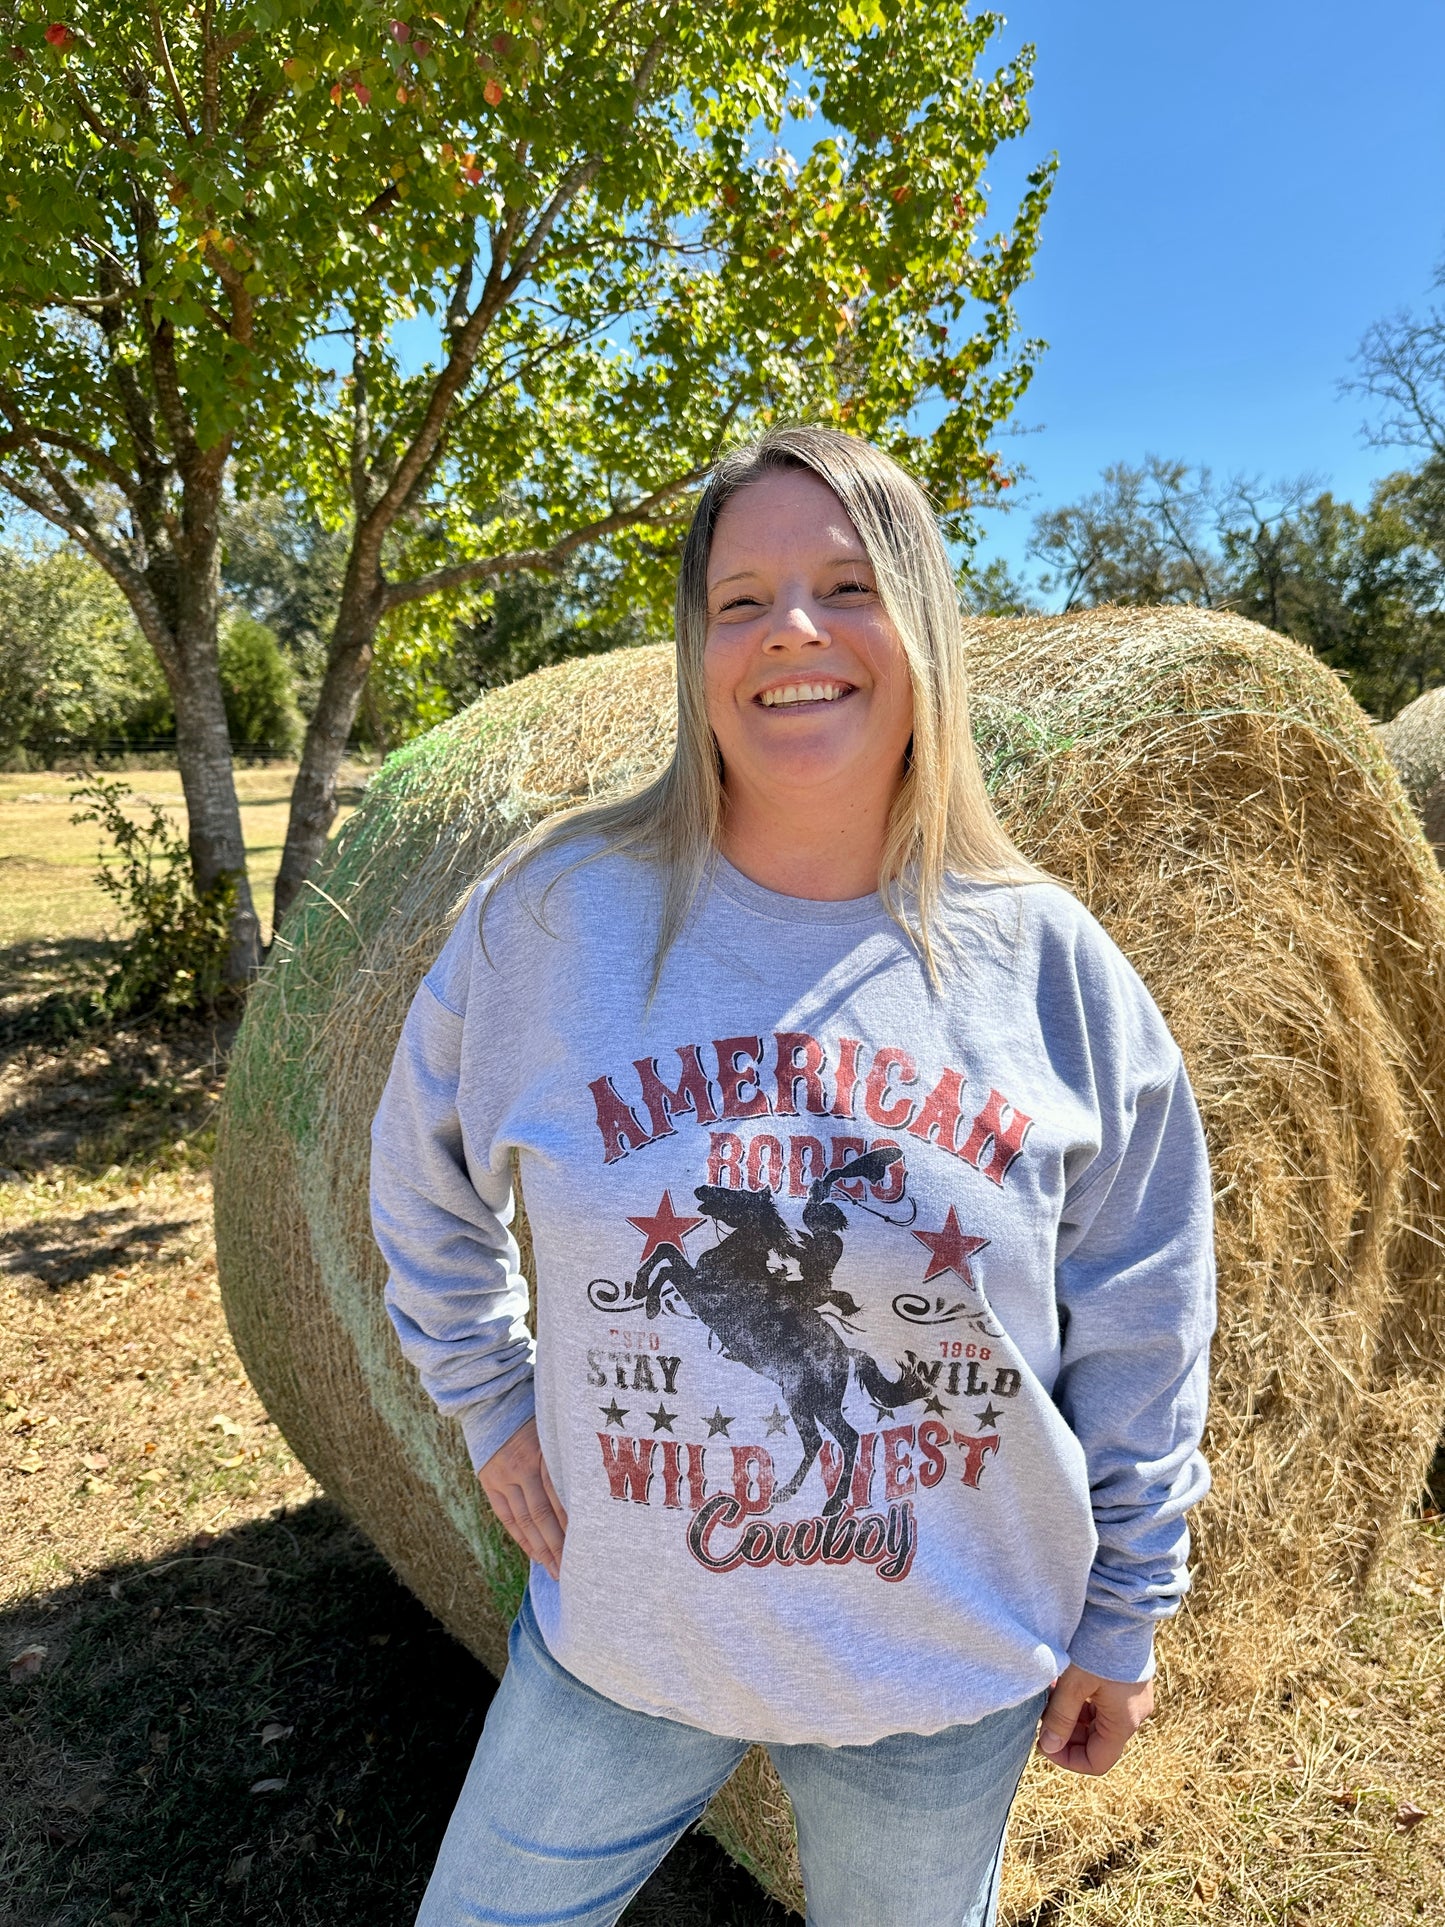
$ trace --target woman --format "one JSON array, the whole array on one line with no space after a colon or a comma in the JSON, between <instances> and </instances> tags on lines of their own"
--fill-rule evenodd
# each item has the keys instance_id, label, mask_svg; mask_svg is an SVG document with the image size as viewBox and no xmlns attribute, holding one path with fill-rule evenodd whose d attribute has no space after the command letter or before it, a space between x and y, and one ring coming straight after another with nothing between
<instances>
[{"instance_id":1,"label":"woman","mask_svg":"<svg viewBox=\"0 0 1445 1927\"><path fill-rule=\"evenodd\" d=\"M791 427L724 459L705 490L686 543L677 601L678 743L665 774L632 798L553 821L477 892L416 997L374 1129L373 1209L395 1329L434 1401L460 1420L487 1500L533 1563L509 1658L418 1922L611 1922L755 1740L766 1744L793 1801L810 1919L817 1927L923 1927L992 1921L1007 1812L1033 1741L1058 1767L1105 1773L1152 1708L1152 1634L1187 1586L1187 1510L1208 1488L1200 1452L1213 1298L1210 1188L1202 1133L1177 1049L1141 982L1084 908L1020 857L992 815L969 737L958 604L938 528L918 487L878 450L836 431ZM519 1154L539 1283L535 1357L510 1223L512 1152Z\"/></svg>"}]
</instances>

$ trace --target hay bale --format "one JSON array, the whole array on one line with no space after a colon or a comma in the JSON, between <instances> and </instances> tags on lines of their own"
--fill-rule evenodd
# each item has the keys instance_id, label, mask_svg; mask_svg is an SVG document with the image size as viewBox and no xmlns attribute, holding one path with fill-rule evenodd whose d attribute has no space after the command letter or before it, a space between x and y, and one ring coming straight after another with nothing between
<instances>
[{"instance_id":1,"label":"hay bale","mask_svg":"<svg viewBox=\"0 0 1445 1927\"><path fill-rule=\"evenodd\" d=\"M1377 733L1413 802L1419 807L1433 787L1445 776L1445 688L1436 688L1426 692L1399 712L1390 722L1379 726Z\"/></svg>"},{"instance_id":2,"label":"hay bale","mask_svg":"<svg viewBox=\"0 0 1445 1927\"><path fill-rule=\"evenodd\" d=\"M1141 971L1181 1044L1207 1126L1217 1184L1221 1315L1208 1446L1217 1486L1198 1523L1196 1591L1161 1643L1166 1711L1104 1783L1031 1767L1016 1811L1004 1916L1009 1919L1186 1813L1195 1836L1206 1821L1199 1777L1298 1660L1302 1626L1342 1619L1419 1491L1445 1408L1445 1153L1438 1110L1445 1087L1445 886L1380 746L1338 679L1293 644L1239 619L1178 608L972 625L979 747L995 798L1023 848L1078 891ZM216 1171L218 1247L228 1318L253 1382L297 1453L457 1636L495 1668L523 1579L520 1561L487 1514L455 1430L438 1420L394 1346L366 1214L368 1127L406 1006L467 888L501 844L544 810L630 782L666 754L671 652L655 648L564 664L499 691L389 760L335 846L251 998L229 1081ZM799 1900L788 1806L763 1756L753 1755L712 1807L713 1830L783 1898Z\"/></svg>"},{"instance_id":3,"label":"hay bale","mask_svg":"<svg viewBox=\"0 0 1445 1927\"><path fill-rule=\"evenodd\" d=\"M1425 692L1376 732L1419 815L1438 860L1445 862L1445 687Z\"/></svg>"}]
</instances>

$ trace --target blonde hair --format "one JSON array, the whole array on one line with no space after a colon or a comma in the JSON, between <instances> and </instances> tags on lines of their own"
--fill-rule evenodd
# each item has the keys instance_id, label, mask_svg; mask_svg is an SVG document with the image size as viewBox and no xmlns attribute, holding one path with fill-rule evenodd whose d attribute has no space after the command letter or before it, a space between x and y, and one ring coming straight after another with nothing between
<instances>
[{"instance_id":1,"label":"blonde hair","mask_svg":"<svg viewBox=\"0 0 1445 1927\"><path fill-rule=\"evenodd\" d=\"M725 807L720 756L706 713L703 661L708 621L707 572L714 532L726 501L766 474L792 470L814 474L839 498L874 569L880 601L901 640L913 689L913 732L904 777L890 812L877 883L882 904L923 958L931 981L940 981L939 907L949 876L999 882L1040 882L1044 875L1021 855L992 811L971 736L962 629L954 578L932 509L920 486L890 457L861 438L827 427L792 425L773 429L721 458L704 487L685 540L676 593L677 737L672 757L657 777L621 799L576 807L545 820L515 846L499 874L503 882L556 845L588 835L602 840L598 855L622 851L654 864L662 874L663 896L653 962L653 987L718 851Z\"/></svg>"}]
</instances>

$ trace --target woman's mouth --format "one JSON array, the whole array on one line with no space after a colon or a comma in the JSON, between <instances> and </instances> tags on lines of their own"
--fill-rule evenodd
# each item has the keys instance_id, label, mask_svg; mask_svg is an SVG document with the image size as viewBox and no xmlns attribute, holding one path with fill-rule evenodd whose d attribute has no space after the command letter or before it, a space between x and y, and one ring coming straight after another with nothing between
<instances>
[{"instance_id":1,"label":"woman's mouth","mask_svg":"<svg viewBox=\"0 0 1445 1927\"><path fill-rule=\"evenodd\" d=\"M830 703L852 694L855 686L848 683L832 680L799 680L761 690L753 700L766 707L779 708Z\"/></svg>"}]
</instances>

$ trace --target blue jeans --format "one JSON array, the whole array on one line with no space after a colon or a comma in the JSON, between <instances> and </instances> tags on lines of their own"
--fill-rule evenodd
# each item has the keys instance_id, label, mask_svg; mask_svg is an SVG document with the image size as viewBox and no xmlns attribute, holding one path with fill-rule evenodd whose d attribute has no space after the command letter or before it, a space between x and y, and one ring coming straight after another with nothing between
<instances>
[{"instance_id":1,"label":"blue jeans","mask_svg":"<svg viewBox=\"0 0 1445 1927\"><path fill-rule=\"evenodd\" d=\"M696 1820L748 1750L748 1743L621 1707L579 1681L550 1657L526 1596L509 1638L509 1659L417 1917L416 1927L539 1927L552 1923L610 1927L680 1835ZM1018 1706L928 1736L900 1733L867 1746L769 1745L767 1749L793 1802L810 1927L988 1927L994 1920L1006 1820L1047 1696L1041 1692Z\"/></svg>"}]
</instances>

